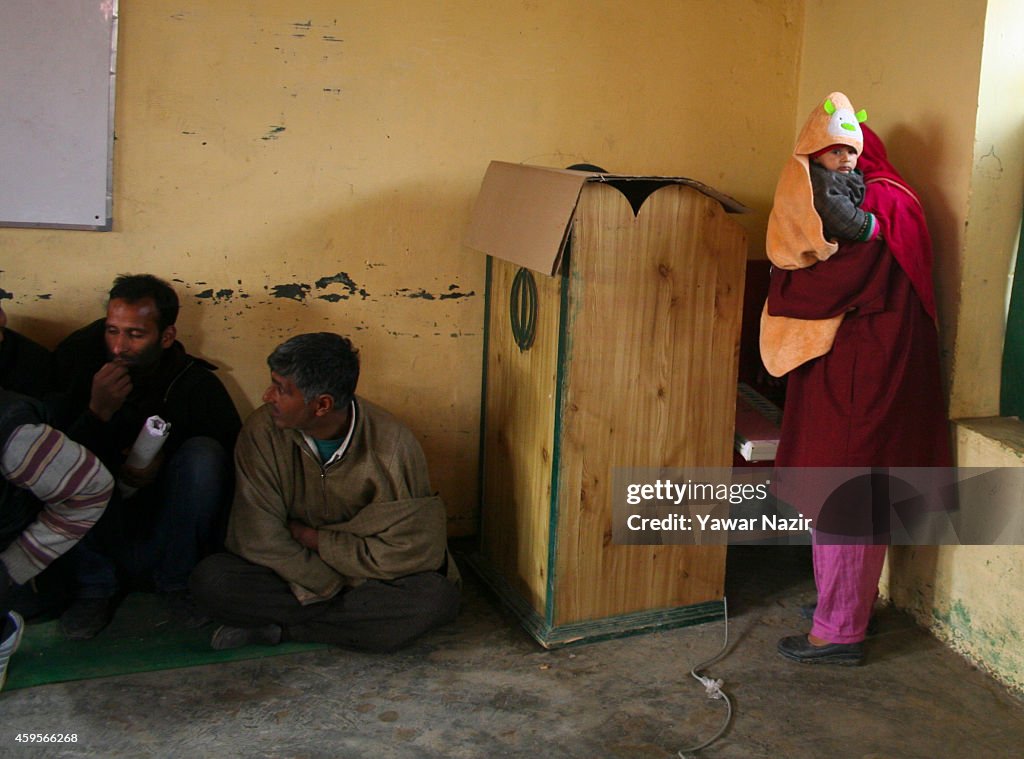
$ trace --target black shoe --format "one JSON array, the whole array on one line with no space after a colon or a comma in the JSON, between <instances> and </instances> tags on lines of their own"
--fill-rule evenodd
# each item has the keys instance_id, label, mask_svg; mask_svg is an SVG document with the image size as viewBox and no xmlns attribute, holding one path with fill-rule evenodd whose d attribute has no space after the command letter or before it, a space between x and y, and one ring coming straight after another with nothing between
<instances>
[{"instance_id":1,"label":"black shoe","mask_svg":"<svg viewBox=\"0 0 1024 759\"><path fill-rule=\"evenodd\" d=\"M799 608L800 618L808 620L813 620L816 611L817 603L804 605ZM878 631L878 621L876 615L872 614L869 619L866 631L866 636L870 637L876 635Z\"/></svg>"},{"instance_id":2,"label":"black shoe","mask_svg":"<svg viewBox=\"0 0 1024 759\"><path fill-rule=\"evenodd\" d=\"M179 591L171 591L161 594L171 623L179 628L190 629L197 629L211 622L212 618L207 615L196 606L188 590Z\"/></svg>"},{"instance_id":3,"label":"black shoe","mask_svg":"<svg viewBox=\"0 0 1024 759\"><path fill-rule=\"evenodd\" d=\"M275 624L269 624L264 626L252 628L234 627L226 625L222 625L215 630L211 639L211 647L215 650L227 650L254 644L271 645L276 645L281 642L282 628Z\"/></svg>"},{"instance_id":4,"label":"black shoe","mask_svg":"<svg viewBox=\"0 0 1024 759\"><path fill-rule=\"evenodd\" d=\"M827 664L846 666L856 666L862 663L864 656L863 643L852 643L848 644L832 643L821 646L812 645L806 635L796 635L783 638L778 642L777 649L782 656L793 661L804 663Z\"/></svg>"},{"instance_id":5,"label":"black shoe","mask_svg":"<svg viewBox=\"0 0 1024 759\"><path fill-rule=\"evenodd\" d=\"M81 598L75 600L67 610L61 615L59 625L61 631L68 640L87 640L94 637L109 624L112 618L115 605L113 598Z\"/></svg>"}]
</instances>

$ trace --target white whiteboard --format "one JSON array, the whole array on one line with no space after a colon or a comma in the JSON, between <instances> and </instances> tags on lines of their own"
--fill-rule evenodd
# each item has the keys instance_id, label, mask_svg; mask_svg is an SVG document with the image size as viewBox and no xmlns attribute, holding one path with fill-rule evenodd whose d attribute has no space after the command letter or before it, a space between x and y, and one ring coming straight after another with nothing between
<instances>
[{"instance_id":1,"label":"white whiteboard","mask_svg":"<svg viewBox=\"0 0 1024 759\"><path fill-rule=\"evenodd\" d=\"M0 225L105 230L111 228L114 79L117 44L117 0L0 0Z\"/></svg>"}]
</instances>

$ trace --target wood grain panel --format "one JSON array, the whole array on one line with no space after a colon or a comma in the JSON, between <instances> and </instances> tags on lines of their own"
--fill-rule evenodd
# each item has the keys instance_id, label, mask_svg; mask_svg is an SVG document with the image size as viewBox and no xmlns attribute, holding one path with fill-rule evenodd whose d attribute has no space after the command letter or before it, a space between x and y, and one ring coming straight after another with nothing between
<instances>
[{"instance_id":1,"label":"wood grain panel","mask_svg":"<svg viewBox=\"0 0 1024 759\"><path fill-rule=\"evenodd\" d=\"M724 581L724 546L619 546L611 544L612 467L730 466L745 249L744 231L715 201L687 187L667 186L651 194L635 217L625 198L613 187L595 183L585 186L575 218L568 309L568 336L563 412L554 621L556 625L644 610L688 605L721 598Z\"/></svg>"},{"instance_id":2,"label":"wood grain panel","mask_svg":"<svg viewBox=\"0 0 1024 759\"><path fill-rule=\"evenodd\" d=\"M534 273L538 294L537 335L531 348L521 352L513 339L509 316L510 289L519 267L499 259L492 259L484 432L483 502L481 509L481 552L495 570L543 616L547 597L552 470L554 450L555 400L558 347L559 315L563 278Z\"/></svg>"}]
</instances>

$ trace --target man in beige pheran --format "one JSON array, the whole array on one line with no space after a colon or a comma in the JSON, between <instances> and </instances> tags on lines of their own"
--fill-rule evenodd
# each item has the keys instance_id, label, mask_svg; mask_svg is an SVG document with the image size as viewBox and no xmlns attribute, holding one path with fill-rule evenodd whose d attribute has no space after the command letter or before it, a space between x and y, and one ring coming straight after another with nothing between
<instances>
[{"instance_id":1,"label":"man in beige pheran","mask_svg":"<svg viewBox=\"0 0 1024 759\"><path fill-rule=\"evenodd\" d=\"M423 451L410 431L386 411L354 395L359 373L358 355L348 339L328 332L295 336L276 348L268 359L272 382L262 398L266 403L246 420L235 450L237 481L226 544L229 551L206 558L192 574L191 588L198 605L219 623L210 643L215 650L257 643L273 645L285 640L328 643L365 650L388 651L402 647L427 630L455 619L459 602L459 574L447 548L445 506L431 489Z\"/></svg>"}]
</instances>

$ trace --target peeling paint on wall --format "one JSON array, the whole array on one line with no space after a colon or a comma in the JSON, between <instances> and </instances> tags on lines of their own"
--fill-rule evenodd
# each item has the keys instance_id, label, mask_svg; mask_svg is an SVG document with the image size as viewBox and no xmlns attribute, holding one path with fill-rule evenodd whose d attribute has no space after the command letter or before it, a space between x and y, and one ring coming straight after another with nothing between
<instances>
[{"instance_id":1,"label":"peeling paint on wall","mask_svg":"<svg viewBox=\"0 0 1024 759\"><path fill-rule=\"evenodd\" d=\"M402 288L374 297L345 270L316 279L312 285L304 282L283 282L263 287L273 299L286 299L308 304L310 297L329 303L337 303L355 298L362 300L378 301L382 298L399 297L427 301L448 301L476 297L476 290L462 291L456 283L449 284L447 291L433 292L424 287L414 288ZM190 282L176 276L169 280L186 291L202 288L190 294L199 302L221 303L253 297L242 287L242 280L236 280L235 286L216 288L204 280ZM39 300L51 300L54 293L43 292L28 296ZM15 294L0 288L0 299L15 300ZM367 264L367 268L378 268L386 264ZM329 291L314 295L314 291ZM271 300L256 301L267 304Z\"/></svg>"},{"instance_id":2,"label":"peeling paint on wall","mask_svg":"<svg viewBox=\"0 0 1024 759\"><path fill-rule=\"evenodd\" d=\"M415 290L408 288L401 288L395 293L403 297L424 299L427 300L448 300L475 296L475 291L465 292L451 292L452 289L459 287L456 285L451 285L448 292L435 295L422 288Z\"/></svg>"},{"instance_id":3,"label":"peeling paint on wall","mask_svg":"<svg viewBox=\"0 0 1024 759\"><path fill-rule=\"evenodd\" d=\"M457 292L459 286L455 284L449 285L449 292L439 295L440 300L445 300L463 298L475 296L475 291L465 292Z\"/></svg>"},{"instance_id":4,"label":"peeling paint on wall","mask_svg":"<svg viewBox=\"0 0 1024 759\"><path fill-rule=\"evenodd\" d=\"M943 623L952 629L962 634L969 634L971 630L971 617L968 611L959 600L954 600L950 605L948 612L944 613L938 608L932 608L932 614L935 619Z\"/></svg>"},{"instance_id":5,"label":"peeling paint on wall","mask_svg":"<svg viewBox=\"0 0 1024 759\"><path fill-rule=\"evenodd\" d=\"M995 623L981 624L976 622L967 607L957 598L951 602L946 609L935 606L931 608L931 624L927 626L937 638L981 668L1017 690L1024 690L1024 660L1021 656L1023 638L1016 628L1013 620L1007 617Z\"/></svg>"},{"instance_id":6,"label":"peeling paint on wall","mask_svg":"<svg viewBox=\"0 0 1024 759\"><path fill-rule=\"evenodd\" d=\"M210 288L195 294L195 297L199 299L211 299L217 301L217 302L230 299L234 293L234 290L230 289L222 289L215 292L213 288ZM247 297L249 296L242 295L239 297Z\"/></svg>"},{"instance_id":7,"label":"peeling paint on wall","mask_svg":"<svg viewBox=\"0 0 1024 759\"><path fill-rule=\"evenodd\" d=\"M414 292L406 288L402 288L397 291L397 293L410 298L420 298L430 300L434 300L435 296L422 289Z\"/></svg>"},{"instance_id":8,"label":"peeling paint on wall","mask_svg":"<svg viewBox=\"0 0 1024 759\"><path fill-rule=\"evenodd\" d=\"M319 278L315 283L317 289L324 289L333 284L340 284L348 291L347 294L335 294L319 296L322 299L333 302L350 297L351 295L358 294L365 300L369 295L365 289L359 287L352 279L347 272L339 272L335 275Z\"/></svg>"},{"instance_id":9,"label":"peeling paint on wall","mask_svg":"<svg viewBox=\"0 0 1024 759\"><path fill-rule=\"evenodd\" d=\"M307 284L295 283L285 284L274 285L271 289L271 295L276 298L284 298L302 301L305 299L305 295L311 290L311 286Z\"/></svg>"}]
</instances>

